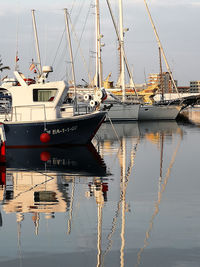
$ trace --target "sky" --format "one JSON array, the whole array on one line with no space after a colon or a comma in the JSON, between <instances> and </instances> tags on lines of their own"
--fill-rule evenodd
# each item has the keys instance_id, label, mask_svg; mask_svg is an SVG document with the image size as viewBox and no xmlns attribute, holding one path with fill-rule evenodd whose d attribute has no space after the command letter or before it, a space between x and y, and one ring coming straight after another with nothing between
<instances>
[{"instance_id":1,"label":"sky","mask_svg":"<svg viewBox=\"0 0 200 267\"><path fill-rule=\"evenodd\" d=\"M53 80L67 79L71 79L70 63L65 26L64 13L63 9L67 8L70 15L70 22L72 44L75 67L76 79L77 83L81 83L83 79L87 81L95 74L95 15L94 0L33 0L9 0L5 1L1 0L0 5L0 34L1 38L0 49L0 54L4 65L10 66L11 70L1 73L1 78L8 74L11 78L15 65L16 52L18 51L19 60L18 63L20 71L30 78L34 74L28 70L32 59L37 62L31 13L31 9L35 9L35 13L39 42L40 52L42 65L53 65L54 72L51 76ZM174 77L178 82L178 86L189 86L189 82L193 80L200 80L200 36L199 32L200 18L200 0L147 0L148 5L170 67ZM129 28L129 31L125 33L125 50L135 83L144 83L148 78L149 73L158 73L160 69L158 47L154 33L147 14L143 0L123 0L123 12L124 28ZM116 83L119 72L119 60L117 39L109 12L105 0L100 0L100 16L101 32L104 36L101 41L106 45L102 49L103 76L104 78L111 72L112 74L111 79ZM112 9L117 22L118 22L118 0L110 0ZM162 59L163 70L166 71L165 63Z\"/></svg>"}]
</instances>

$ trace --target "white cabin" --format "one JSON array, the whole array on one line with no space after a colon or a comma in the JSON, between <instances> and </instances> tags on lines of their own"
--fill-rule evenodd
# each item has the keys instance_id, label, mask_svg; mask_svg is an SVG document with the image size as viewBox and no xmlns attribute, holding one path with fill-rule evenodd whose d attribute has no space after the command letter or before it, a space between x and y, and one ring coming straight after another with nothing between
<instances>
[{"instance_id":1,"label":"white cabin","mask_svg":"<svg viewBox=\"0 0 200 267\"><path fill-rule=\"evenodd\" d=\"M1 86L9 91L12 99L12 111L6 119L15 122L43 121L49 120L53 120L64 117L70 117L74 115L74 108L72 104L65 104L63 107L63 102L67 96L68 90L68 85L65 81L47 82L46 83L44 79L36 83L33 79L25 79L19 72L15 71L14 73L16 78L15 84L5 81Z\"/></svg>"}]
</instances>

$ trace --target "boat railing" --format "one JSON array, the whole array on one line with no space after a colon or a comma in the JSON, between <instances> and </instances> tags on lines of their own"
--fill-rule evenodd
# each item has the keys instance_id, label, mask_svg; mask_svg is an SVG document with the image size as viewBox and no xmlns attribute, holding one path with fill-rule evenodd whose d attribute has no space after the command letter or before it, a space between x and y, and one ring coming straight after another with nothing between
<instances>
[{"instance_id":1,"label":"boat railing","mask_svg":"<svg viewBox=\"0 0 200 267\"><path fill-rule=\"evenodd\" d=\"M95 110L95 108L90 106L86 104L78 104L76 108L76 112L75 110L76 115L79 115L86 114L90 113Z\"/></svg>"},{"instance_id":2,"label":"boat railing","mask_svg":"<svg viewBox=\"0 0 200 267\"><path fill-rule=\"evenodd\" d=\"M47 118L46 111L46 106L43 104L39 104L41 105L25 105L15 106L12 108L11 121L22 121L29 120L31 121L36 120L36 117L33 116L33 111L37 109L38 110L38 114L37 115L39 120L44 120L45 122Z\"/></svg>"}]
</instances>

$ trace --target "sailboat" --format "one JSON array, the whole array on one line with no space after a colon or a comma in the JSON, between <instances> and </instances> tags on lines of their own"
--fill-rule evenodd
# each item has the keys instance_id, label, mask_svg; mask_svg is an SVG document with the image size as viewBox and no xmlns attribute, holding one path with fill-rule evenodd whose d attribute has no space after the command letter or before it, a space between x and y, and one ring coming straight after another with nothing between
<instances>
[{"instance_id":1,"label":"sailboat","mask_svg":"<svg viewBox=\"0 0 200 267\"><path fill-rule=\"evenodd\" d=\"M161 52L162 52L168 70L174 86L178 94L178 91L170 69L164 52L157 32L148 7L146 1L144 0L145 5L151 22L153 28L155 33L158 44L159 49L160 67L160 85L162 93L162 95L161 102L150 106L141 106L139 112L139 120L163 119L176 119L181 110L185 107L181 102L177 104L171 103L165 103L164 98L163 86L162 77L162 71Z\"/></svg>"},{"instance_id":2,"label":"sailboat","mask_svg":"<svg viewBox=\"0 0 200 267\"><path fill-rule=\"evenodd\" d=\"M106 115L106 111L93 111L93 112L81 115L76 115L76 105L70 101L68 101L69 85L64 81L60 81L50 82L47 80L48 76L54 69L50 66L41 66L38 41L34 14L34 10L32 10L33 21L38 59L38 79L29 81L18 71L14 71L15 79L7 79L1 86L1 88L11 95L12 103L11 109L5 108L4 112L0 114L0 122L6 137L6 143L7 147L37 146L47 146L67 144L89 144L104 120ZM76 99L73 100L76 104Z\"/></svg>"},{"instance_id":3,"label":"sailboat","mask_svg":"<svg viewBox=\"0 0 200 267\"><path fill-rule=\"evenodd\" d=\"M141 105L139 106L138 119L139 120L167 120L176 119L181 110L183 106L181 104L170 106L172 105L164 105L164 103L158 105L150 104L146 104L141 101ZM116 23L114 18L109 0L107 0L107 3L111 16L114 26L118 40L120 44L123 43L123 34L119 34L118 29L117 31ZM126 56L123 48L122 47L121 56L121 60L122 64L125 61L129 76L131 81L133 85L133 87L135 87L132 76ZM122 11L122 1L119 1L120 11L121 9L120 14ZM120 19L122 15L121 13L120 17ZM125 93L125 88L124 91Z\"/></svg>"},{"instance_id":4,"label":"sailboat","mask_svg":"<svg viewBox=\"0 0 200 267\"><path fill-rule=\"evenodd\" d=\"M141 105L139 111L139 120L149 120L160 119L164 120L165 119L169 120L173 119L172 120L176 119L181 110L183 109L184 105L181 104L171 105L167 103L165 103L164 97L163 78L162 67L161 54L161 50L159 46L160 71L160 84L157 86L160 87L162 93L161 96L161 101L159 104L154 101L153 102L151 105L145 104L146 105Z\"/></svg>"},{"instance_id":5,"label":"sailboat","mask_svg":"<svg viewBox=\"0 0 200 267\"><path fill-rule=\"evenodd\" d=\"M101 108L104 109L108 109L107 114L107 119L111 119L113 121L133 121L138 120L138 115L140 103L131 103L126 101L125 96L125 75L124 54L124 50L123 29L123 23L122 8L122 4L120 0L119 2L120 20L120 37L121 63L121 80L123 95L122 101L118 99L112 99L108 100L108 99L101 104ZM96 32L97 40L97 62L96 66L97 88L100 86L101 89L102 80L101 75L101 60L100 37L99 39L100 33L99 11L99 0L96 0L96 18L97 28ZM100 84L98 84L98 81L100 81Z\"/></svg>"}]
</instances>

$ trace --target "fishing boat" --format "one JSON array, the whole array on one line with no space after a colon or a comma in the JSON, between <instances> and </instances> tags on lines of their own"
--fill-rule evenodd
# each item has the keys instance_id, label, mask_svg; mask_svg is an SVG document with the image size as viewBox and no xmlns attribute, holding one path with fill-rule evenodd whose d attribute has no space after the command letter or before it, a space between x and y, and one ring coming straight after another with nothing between
<instances>
[{"instance_id":1,"label":"fishing boat","mask_svg":"<svg viewBox=\"0 0 200 267\"><path fill-rule=\"evenodd\" d=\"M39 46L34 11L32 9L32 16L35 39L38 63L32 62L31 69L36 68L37 78L33 79L27 78L20 72L16 68L14 72L15 79L6 79L2 85L2 91L6 90L11 99L8 101L9 105L5 105L3 112L0 113L1 133L6 139L6 147L22 147L64 145L62 144L77 145L89 144L104 120L106 115L106 111L98 111L94 110L89 113L78 115L77 101L75 81L75 74L73 68L74 92L74 96L72 100L69 95L69 87L67 82L63 81L48 81L48 76L54 69L50 66L42 66L40 56ZM73 66L73 59L68 22L67 11L65 8L65 16L71 59Z\"/></svg>"},{"instance_id":2,"label":"fishing boat","mask_svg":"<svg viewBox=\"0 0 200 267\"><path fill-rule=\"evenodd\" d=\"M6 137L6 147L15 146L19 147L24 146L47 146L67 144L85 144L90 143L106 116L106 112L102 111L96 111L81 115L76 115L74 103L69 103L67 94L69 89L67 83L63 81L48 82L46 79L48 75L53 69L44 65L42 75L38 81L34 81L30 84L24 79L23 75L16 71L14 73L16 79L9 82L9 80L6 81L0 86L10 94L11 98L11 108L5 107L5 111L0 114L0 121Z\"/></svg>"}]
</instances>

